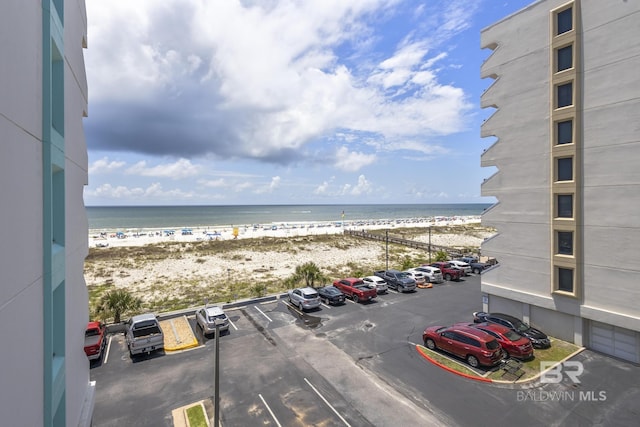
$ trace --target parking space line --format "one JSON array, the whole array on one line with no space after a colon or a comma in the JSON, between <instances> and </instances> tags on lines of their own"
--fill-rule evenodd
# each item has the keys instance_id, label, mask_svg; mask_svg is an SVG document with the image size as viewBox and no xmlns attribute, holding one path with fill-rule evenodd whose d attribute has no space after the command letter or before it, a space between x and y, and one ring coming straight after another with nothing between
<instances>
[{"instance_id":1,"label":"parking space line","mask_svg":"<svg viewBox=\"0 0 640 427\"><path fill-rule=\"evenodd\" d=\"M108 337L110 338L109 339L104 357L103 358L103 365L106 364L107 364L109 352L110 351L111 341L113 337L113 335L112 335Z\"/></svg>"},{"instance_id":2,"label":"parking space line","mask_svg":"<svg viewBox=\"0 0 640 427\"><path fill-rule=\"evenodd\" d=\"M330 309L332 308L328 305L323 304L325 303L321 303L322 306L326 308Z\"/></svg>"},{"instance_id":3,"label":"parking space line","mask_svg":"<svg viewBox=\"0 0 640 427\"><path fill-rule=\"evenodd\" d=\"M268 321L272 322L272 318L271 320L261 309L256 306L255 305L255 309L261 313Z\"/></svg>"},{"instance_id":4,"label":"parking space line","mask_svg":"<svg viewBox=\"0 0 640 427\"><path fill-rule=\"evenodd\" d=\"M351 427L350 425L338 412L325 398L308 380L307 378L304 378L304 380L313 390L325 403L342 421L347 427Z\"/></svg>"},{"instance_id":5,"label":"parking space line","mask_svg":"<svg viewBox=\"0 0 640 427\"><path fill-rule=\"evenodd\" d=\"M272 417L274 421L278 427L282 427L278 420L275 416L271 409L261 394L258 394L259 397L262 401L265 406Z\"/></svg>"},{"instance_id":6,"label":"parking space line","mask_svg":"<svg viewBox=\"0 0 640 427\"><path fill-rule=\"evenodd\" d=\"M230 321L232 320L228 318L229 323L231 324L236 331L238 330L237 326L233 323L235 322Z\"/></svg>"}]
</instances>

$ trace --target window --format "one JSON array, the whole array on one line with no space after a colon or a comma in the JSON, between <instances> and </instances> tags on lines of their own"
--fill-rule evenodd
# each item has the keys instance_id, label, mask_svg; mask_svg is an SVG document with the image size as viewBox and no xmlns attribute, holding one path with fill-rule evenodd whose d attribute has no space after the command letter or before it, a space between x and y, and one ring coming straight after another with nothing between
<instances>
[{"instance_id":1,"label":"window","mask_svg":"<svg viewBox=\"0 0 640 427\"><path fill-rule=\"evenodd\" d=\"M557 86L557 91L556 98L557 107L555 108L560 108L572 105L573 104L572 87L572 81L567 83L563 84Z\"/></svg>"},{"instance_id":2,"label":"window","mask_svg":"<svg viewBox=\"0 0 640 427\"><path fill-rule=\"evenodd\" d=\"M573 232L568 231L557 231L557 253L563 255L573 255Z\"/></svg>"},{"instance_id":3,"label":"window","mask_svg":"<svg viewBox=\"0 0 640 427\"><path fill-rule=\"evenodd\" d=\"M572 293L574 291L573 278L573 270L565 268L558 268L557 270L558 286L558 290Z\"/></svg>"},{"instance_id":4,"label":"window","mask_svg":"<svg viewBox=\"0 0 640 427\"><path fill-rule=\"evenodd\" d=\"M557 19L557 35L559 35L569 31L573 29L572 20L572 8L568 8L556 14Z\"/></svg>"},{"instance_id":5,"label":"window","mask_svg":"<svg viewBox=\"0 0 640 427\"><path fill-rule=\"evenodd\" d=\"M567 120L565 121L557 122L557 144L567 144L573 142L573 120Z\"/></svg>"},{"instance_id":6,"label":"window","mask_svg":"<svg viewBox=\"0 0 640 427\"><path fill-rule=\"evenodd\" d=\"M557 217L562 218L573 218L573 197L570 193L569 195L557 195Z\"/></svg>"},{"instance_id":7,"label":"window","mask_svg":"<svg viewBox=\"0 0 640 427\"><path fill-rule=\"evenodd\" d=\"M557 159L557 181L569 181L573 180L573 157L568 157L566 158L561 158Z\"/></svg>"},{"instance_id":8,"label":"window","mask_svg":"<svg viewBox=\"0 0 640 427\"><path fill-rule=\"evenodd\" d=\"M556 70L557 72L572 68L573 64L572 45L569 45L562 48L556 50L557 55L556 60L557 61L556 66Z\"/></svg>"}]
</instances>

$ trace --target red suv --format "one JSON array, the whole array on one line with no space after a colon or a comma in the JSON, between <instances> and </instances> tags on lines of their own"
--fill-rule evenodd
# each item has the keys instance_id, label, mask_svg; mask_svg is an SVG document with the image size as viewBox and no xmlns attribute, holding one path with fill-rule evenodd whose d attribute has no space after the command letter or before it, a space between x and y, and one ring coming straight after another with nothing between
<instances>
[{"instance_id":1,"label":"red suv","mask_svg":"<svg viewBox=\"0 0 640 427\"><path fill-rule=\"evenodd\" d=\"M464 274L462 270L451 264L447 262L435 262L429 265L440 269L443 275L443 278L448 281L453 280L459 281Z\"/></svg>"},{"instance_id":2,"label":"red suv","mask_svg":"<svg viewBox=\"0 0 640 427\"><path fill-rule=\"evenodd\" d=\"M440 349L466 360L469 365L473 367L484 366L493 366L499 363L503 357L503 351L497 340L491 335L479 329L462 325L454 325L450 327L438 326L427 327L423 333L423 341L425 346L431 350Z\"/></svg>"},{"instance_id":3,"label":"red suv","mask_svg":"<svg viewBox=\"0 0 640 427\"><path fill-rule=\"evenodd\" d=\"M533 348L529 339L517 333L505 326L485 322L483 323L478 323L464 324L468 326L477 328L495 337L496 339L508 356L515 358L526 360L530 359L533 355Z\"/></svg>"}]
</instances>

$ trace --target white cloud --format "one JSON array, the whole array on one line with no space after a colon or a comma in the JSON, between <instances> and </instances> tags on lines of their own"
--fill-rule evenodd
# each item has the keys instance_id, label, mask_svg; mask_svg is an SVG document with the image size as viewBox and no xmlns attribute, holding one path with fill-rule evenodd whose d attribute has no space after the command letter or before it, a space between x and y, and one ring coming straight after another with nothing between
<instances>
[{"instance_id":1,"label":"white cloud","mask_svg":"<svg viewBox=\"0 0 640 427\"><path fill-rule=\"evenodd\" d=\"M198 175L201 171L201 167L197 165L193 165L188 159L179 159L178 161L168 164L161 164L156 166L150 167L147 166L147 162L143 160L138 162L126 170L126 174L150 177L162 177L174 179L182 179Z\"/></svg>"},{"instance_id":2,"label":"white cloud","mask_svg":"<svg viewBox=\"0 0 640 427\"><path fill-rule=\"evenodd\" d=\"M371 185L364 175L359 175L357 185L352 188L351 190L351 194L355 195L368 194L372 192L372 188Z\"/></svg>"},{"instance_id":3,"label":"white cloud","mask_svg":"<svg viewBox=\"0 0 640 427\"><path fill-rule=\"evenodd\" d=\"M373 163L376 161L376 155L372 154L366 154L358 152L350 152L347 147L342 146L338 149L335 155L335 159L336 161L335 166L339 169L352 172L357 171L364 167Z\"/></svg>"},{"instance_id":4,"label":"white cloud","mask_svg":"<svg viewBox=\"0 0 640 427\"><path fill-rule=\"evenodd\" d=\"M102 184L94 190L85 189L85 196L103 200L109 200L130 201L138 203L142 201L184 201L193 198L194 193L190 192L185 192L179 189L175 189L165 190L160 183L155 182L145 188L141 187L113 186L110 184Z\"/></svg>"},{"instance_id":5,"label":"white cloud","mask_svg":"<svg viewBox=\"0 0 640 427\"><path fill-rule=\"evenodd\" d=\"M278 176L274 176L276 177L272 177L272 179L269 185L262 187L258 187L254 192L257 194L271 193L280 186L281 178Z\"/></svg>"},{"instance_id":6,"label":"white cloud","mask_svg":"<svg viewBox=\"0 0 640 427\"><path fill-rule=\"evenodd\" d=\"M395 139L450 134L464 127L464 114L471 108L460 88L438 82L438 70L432 69L435 62L447 56L442 52L425 61L425 56L437 47L432 35L442 26L450 36L466 25L468 14L462 2L447 6L444 10L417 8L415 14L440 14L431 31L408 28L392 54L372 50L380 47L376 24L395 14L398 1L378 0L334 0L298 2L279 0L261 2L178 0L111 0L107 2L93 0L88 2L89 47L86 53L92 112L86 123L90 143L104 150L125 150L186 158L211 153L222 158L248 158L281 164L293 164L305 157L303 146L343 130L370 132L379 136L381 143L393 143ZM150 168L143 162L133 168L149 176L166 176L161 168ZM360 56L357 66L350 64L349 55Z\"/></svg>"},{"instance_id":7,"label":"white cloud","mask_svg":"<svg viewBox=\"0 0 640 427\"><path fill-rule=\"evenodd\" d=\"M98 160L89 165L88 172L93 175L94 174L110 173L118 170L122 168L127 162L121 161L109 161L108 156Z\"/></svg>"}]
</instances>

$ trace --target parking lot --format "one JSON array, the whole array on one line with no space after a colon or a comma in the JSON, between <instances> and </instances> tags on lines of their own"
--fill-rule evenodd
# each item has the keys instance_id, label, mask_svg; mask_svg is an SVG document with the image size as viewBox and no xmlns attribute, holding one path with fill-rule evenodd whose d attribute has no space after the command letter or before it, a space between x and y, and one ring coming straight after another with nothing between
<instances>
[{"instance_id":1,"label":"parking lot","mask_svg":"<svg viewBox=\"0 0 640 427\"><path fill-rule=\"evenodd\" d=\"M636 366L586 351L574 358L586 366L578 385L566 377L556 384L498 385L477 382L451 374L426 361L415 349L425 326L470 321L472 312L480 308L480 276L470 276L459 282L448 282L412 293L398 294L392 291L370 303L358 304L348 301L342 306L326 306L303 315L282 299L226 311L232 323L228 333L220 336L220 413L223 426L273 425L290 426L321 425L325 426L476 425L636 425L639 414L635 403L640 397L640 370ZM203 337L191 316L192 327L202 345L183 352L152 355L130 360L122 334L110 335L111 343L103 360L92 366L91 376L97 383L93 426L150 425L172 426L171 410L204 399L209 415L213 416L215 339Z\"/></svg>"}]
</instances>

